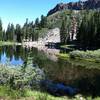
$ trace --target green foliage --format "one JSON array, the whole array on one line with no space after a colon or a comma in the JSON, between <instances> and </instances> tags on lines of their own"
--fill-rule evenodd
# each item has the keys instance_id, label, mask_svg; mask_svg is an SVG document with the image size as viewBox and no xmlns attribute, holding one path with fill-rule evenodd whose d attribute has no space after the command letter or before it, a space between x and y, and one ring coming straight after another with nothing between
<instances>
[{"instance_id":1,"label":"green foliage","mask_svg":"<svg viewBox=\"0 0 100 100\"><path fill-rule=\"evenodd\" d=\"M46 32L48 28L46 27L48 27L47 24L47 17L46 17L42 15L41 18L40 22L38 17L37 19L36 17L35 23L32 22L34 21L29 22L27 18L26 21L22 27L18 24L17 24L15 28L14 25L9 23L6 31L3 31L2 26L2 22L0 19L0 41L10 41L15 42L30 41L38 41L39 36L40 37L43 37L44 36L44 32Z\"/></svg>"},{"instance_id":2,"label":"green foliage","mask_svg":"<svg viewBox=\"0 0 100 100\"><path fill-rule=\"evenodd\" d=\"M39 19L40 18L36 18L35 23L35 27L39 27L39 22L40 24Z\"/></svg>"},{"instance_id":3,"label":"green foliage","mask_svg":"<svg viewBox=\"0 0 100 100\"><path fill-rule=\"evenodd\" d=\"M22 26L22 30L23 40L24 38L27 42L27 40L31 40L33 36L34 32L34 27L33 22L28 22L28 19L26 19L26 23L25 21L23 28Z\"/></svg>"},{"instance_id":4,"label":"green foliage","mask_svg":"<svg viewBox=\"0 0 100 100\"><path fill-rule=\"evenodd\" d=\"M74 17L77 23L77 30L76 28L77 34L77 39L79 42L80 43L89 46L93 45L94 46L100 46L99 41L100 43L100 13L99 11L95 11L89 10L90 11L83 10L78 12L70 10L65 10L52 14L54 15L48 16L46 16L42 15L40 21L37 17L33 24L33 21L29 22L27 18L26 21L22 27L18 24L17 24L15 28L13 24L8 24L8 26L6 32L2 29L2 22L0 19L0 40L3 41L15 41L19 42L26 41L39 41L37 40L41 37L44 37L47 31L48 30L53 28L58 27L61 29L60 32L61 42L65 44L71 39L70 33L72 32L73 34L72 30L74 30L74 25L72 28L73 21L73 17Z\"/></svg>"},{"instance_id":5,"label":"green foliage","mask_svg":"<svg viewBox=\"0 0 100 100\"><path fill-rule=\"evenodd\" d=\"M2 34L3 36L2 27L2 22L0 18L0 41L2 41Z\"/></svg>"},{"instance_id":6,"label":"green foliage","mask_svg":"<svg viewBox=\"0 0 100 100\"><path fill-rule=\"evenodd\" d=\"M16 41L18 42L22 42L22 36L21 27L18 23L16 26L15 32L16 36Z\"/></svg>"},{"instance_id":7,"label":"green foliage","mask_svg":"<svg viewBox=\"0 0 100 100\"><path fill-rule=\"evenodd\" d=\"M8 100L18 100L16 99L21 100L35 100L33 99L38 100L82 100L80 99L85 100L93 100L91 96L87 97L85 97L79 94L72 98L68 98L67 96L61 97L55 97L47 93L45 93L38 91L33 91L29 89L19 90L12 90L8 87L10 86L0 86L0 95L1 99ZM94 100L99 100L100 98L100 97L97 97L93 99Z\"/></svg>"},{"instance_id":8,"label":"green foliage","mask_svg":"<svg viewBox=\"0 0 100 100\"><path fill-rule=\"evenodd\" d=\"M99 44L100 40L100 12L98 11L89 11L85 12L85 13L80 26L79 29L78 33L77 34L77 39L78 41L86 46L100 46Z\"/></svg>"},{"instance_id":9,"label":"green foliage","mask_svg":"<svg viewBox=\"0 0 100 100\"><path fill-rule=\"evenodd\" d=\"M70 56L71 58L75 58L86 59L90 61L100 62L100 49L98 50L92 51L88 51L88 49L85 53L85 51L80 51L78 50L70 52Z\"/></svg>"},{"instance_id":10,"label":"green foliage","mask_svg":"<svg viewBox=\"0 0 100 100\"><path fill-rule=\"evenodd\" d=\"M52 29L53 28L57 27L61 28L62 23L62 19L67 16L70 16L74 14L74 12L69 10L63 10L65 11L60 11L56 13L54 13L54 14L47 17L47 20L48 28Z\"/></svg>"},{"instance_id":11,"label":"green foliage","mask_svg":"<svg viewBox=\"0 0 100 100\"><path fill-rule=\"evenodd\" d=\"M35 70L32 66L32 64L27 63L29 64L25 66L27 67L20 66L17 68L8 68L11 66L9 64L3 65L1 63L0 68L0 70L1 74L0 72L1 79L0 77L0 82L3 84L10 85L8 86L12 89L23 89L25 87L34 87L37 88L35 86L39 83L35 84L35 81L40 81L38 80L44 79L44 74L40 73L40 69L37 67L35 67ZM31 86L30 86L30 82L31 82ZM34 79L34 82L31 81L33 81Z\"/></svg>"},{"instance_id":12,"label":"green foliage","mask_svg":"<svg viewBox=\"0 0 100 100\"><path fill-rule=\"evenodd\" d=\"M47 17L46 17L42 15L41 16L40 26L43 28L46 28L47 26Z\"/></svg>"},{"instance_id":13,"label":"green foliage","mask_svg":"<svg viewBox=\"0 0 100 100\"><path fill-rule=\"evenodd\" d=\"M65 97L55 97L47 93L43 93L38 91L33 91L29 89L25 88L27 89L21 90L14 90L9 88L9 86L0 86L0 97L3 98L7 99L8 100L18 100L16 99L21 100L35 100L33 99L38 100L71 100L69 98Z\"/></svg>"},{"instance_id":14,"label":"green foliage","mask_svg":"<svg viewBox=\"0 0 100 100\"><path fill-rule=\"evenodd\" d=\"M68 59L69 58L69 54L68 54L61 53L57 55L59 58L64 59Z\"/></svg>"},{"instance_id":15,"label":"green foliage","mask_svg":"<svg viewBox=\"0 0 100 100\"><path fill-rule=\"evenodd\" d=\"M21 92L10 89L10 87L8 86L0 86L0 97L9 98L10 97L11 98L17 98L21 96L21 94L20 96ZM9 100L10 100L11 99L9 99Z\"/></svg>"},{"instance_id":16,"label":"green foliage","mask_svg":"<svg viewBox=\"0 0 100 100\"><path fill-rule=\"evenodd\" d=\"M66 44L69 38L70 26L71 23L70 20L69 16L67 16L63 18L62 24L60 30L60 39L62 44Z\"/></svg>"},{"instance_id":17,"label":"green foliage","mask_svg":"<svg viewBox=\"0 0 100 100\"><path fill-rule=\"evenodd\" d=\"M13 45L22 45L20 43L7 41L8 42L4 41L6 42L3 41L0 41L0 46L5 46L10 45L8 46Z\"/></svg>"},{"instance_id":18,"label":"green foliage","mask_svg":"<svg viewBox=\"0 0 100 100\"><path fill-rule=\"evenodd\" d=\"M6 33L4 33L5 36L4 37L5 39L3 40L10 41L14 41L15 37L14 38L15 34L15 30L14 25L9 23L7 28Z\"/></svg>"},{"instance_id":19,"label":"green foliage","mask_svg":"<svg viewBox=\"0 0 100 100\"><path fill-rule=\"evenodd\" d=\"M41 18L40 22L38 17L37 19L36 17L35 23L31 22L28 22L28 19L27 19L25 24L24 25L22 29L23 39L25 39L25 41L29 41L30 40L34 41L38 41L38 38L44 36L44 33L46 33L47 28L48 30L47 25L47 18L46 17L42 15Z\"/></svg>"}]
</instances>

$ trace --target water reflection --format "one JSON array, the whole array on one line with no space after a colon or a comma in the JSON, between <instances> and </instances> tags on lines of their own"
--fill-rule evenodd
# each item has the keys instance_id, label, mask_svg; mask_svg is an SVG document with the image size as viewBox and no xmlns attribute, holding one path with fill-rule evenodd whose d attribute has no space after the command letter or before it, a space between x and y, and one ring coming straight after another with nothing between
<instances>
[{"instance_id":1,"label":"water reflection","mask_svg":"<svg viewBox=\"0 0 100 100\"><path fill-rule=\"evenodd\" d=\"M14 55L10 58L8 57L7 56L5 52L4 53L3 55L2 53L0 58L2 59L0 60L1 64L4 64L9 63L9 59L10 60L10 64L12 65L16 65L14 66L18 65L22 65L23 64L23 60L20 58L16 59Z\"/></svg>"},{"instance_id":2,"label":"water reflection","mask_svg":"<svg viewBox=\"0 0 100 100\"><path fill-rule=\"evenodd\" d=\"M56 62L50 59L46 56L45 52L41 51L38 51L38 52L35 58L34 59L35 63L37 63L44 71L47 77L47 79L52 80L54 82L58 83L62 83L68 86L76 87L82 94L87 95L94 95L92 96L100 95L100 72L99 67L100 69L100 64L96 63L80 61L74 61L70 59L66 60L58 58L58 60Z\"/></svg>"},{"instance_id":3,"label":"water reflection","mask_svg":"<svg viewBox=\"0 0 100 100\"><path fill-rule=\"evenodd\" d=\"M59 61L55 63L56 62L52 62L48 61L49 62L49 64L45 63L47 62L46 60L44 64L43 63L43 67L47 76L49 79L54 81L55 82L59 83L63 83L63 84L76 87L82 94L88 95L92 94L93 96L100 95L100 70L96 69L85 69L85 68L81 66L77 66L72 63L60 59Z\"/></svg>"},{"instance_id":4,"label":"water reflection","mask_svg":"<svg viewBox=\"0 0 100 100\"><path fill-rule=\"evenodd\" d=\"M14 46L7 46L3 47L0 47L0 63L3 64L8 64L9 62L10 65L14 65L14 66L18 65L22 65L24 61L23 60L20 54L21 51L18 51L21 49L17 49L20 47L16 46L18 47Z\"/></svg>"},{"instance_id":5,"label":"water reflection","mask_svg":"<svg viewBox=\"0 0 100 100\"><path fill-rule=\"evenodd\" d=\"M55 83L59 83L63 84L67 86L71 86L77 88L81 93L85 95L89 95L92 94L94 96L99 95L100 97L100 72L99 67L100 69L100 64L97 63L97 64L84 61L79 61L81 60L75 61L70 59L66 60L62 59L56 57L56 54L60 52L60 50L44 48L28 48L24 47L24 48L20 46L7 46L3 47L0 47L0 60L3 64L4 63L8 60L6 59L11 59L9 60L12 65L15 64L22 64L24 65L22 69L25 69L28 64L27 62L33 61L32 62L34 68L36 67L34 66L39 66L39 68L45 72L45 75L47 80L51 80ZM23 71L24 73L24 70Z\"/></svg>"}]
</instances>

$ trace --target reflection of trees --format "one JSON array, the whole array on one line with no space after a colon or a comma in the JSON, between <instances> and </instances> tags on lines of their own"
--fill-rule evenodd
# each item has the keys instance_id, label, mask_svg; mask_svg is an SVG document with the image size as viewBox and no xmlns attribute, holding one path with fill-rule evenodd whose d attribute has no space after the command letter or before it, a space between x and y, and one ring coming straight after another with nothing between
<instances>
[{"instance_id":1,"label":"reflection of trees","mask_svg":"<svg viewBox=\"0 0 100 100\"><path fill-rule=\"evenodd\" d=\"M40 53L37 49L33 49L33 63L34 61L37 65L38 63L38 66L42 67L46 64L44 63L48 63L47 59L48 59L44 52L41 51Z\"/></svg>"},{"instance_id":2,"label":"reflection of trees","mask_svg":"<svg viewBox=\"0 0 100 100\"><path fill-rule=\"evenodd\" d=\"M0 60L1 60L2 48L1 46L0 49Z\"/></svg>"},{"instance_id":3,"label":"reflection of trees","mask_svg":"<svg viewBox=\"0 0 100 100\"><path fill-rule=\"evenodd\" d=\"M13 56L13 48L10 46L5 46L5 49L4 50L8 59L9 57L11 61L12 58Z\"/></svg>"},{"instance_id":4,"label":"reflection of trees","mask_svg":"<svg viewBox=\"0 0 100 100\"><path fill-rule=\"evenodd\" d=\"M25 48L24 51L25 49L24 59L25 63L28 59L28 53L29 53L27 48L25 46Z\"/></svg>"},{"instance_id":5,"label":"reflection of trees","mask_svg":"<svg viewBox=\"0 0 100 100\"><path fill-rule=\"evenodd\" d=\"M1 47L1 51L3 55L5 51L4 52L5 48L6 47Z\"/></svg>"},{"instance_id":6,"label":"reflection of trees","mask_svg":"<svg viewBox=\"0 0 100 100\"><path fill-rule=\"evenodd\" d=\"M18 58L21 57L21 46L15 46L15 48L14 55L16 60L20 59Z\"/></svg>"},{"instance_id":7,"label":"reflection of trees","mask_svg":"<svg viewBox=\"0 0 100 100\"><path fill-rule=\"evenodd\" d=\"M85 68L81 66L79 67L75 65L69 61L61 59L58 60L58 62L54 62L47 59L47 62L46 60L43 66L44 70L45 71L47 76L52 80L56 82L60 82L65 84L68 85L76 87L80 90L81 93L86 95L87 94L89 95L90 94L94 95L92 96L99 95L100 95L100 70L92 69L85 69Z\"/></svg>"},{"instance_id":8,"label":"reflection of trees","mask_svg":"<svg viewBox=\"0 0 100 100\"><path fill-rule=\"evenodd\" d=\"M85 94L89 95L89 94L94 96L99 95L100 95L100 71L95 69L87 69L81 66L82 65L78 66L77 63L75 66L75 63L69 60L58 59L58 61L56 62L52 61L46 57L46 56L42 51L37 53L37 55L35 55L34 53L34 50L33 53L35 56L34 61L36 63L42 68L43 68L46 75L49 79L54 81L57 82L63 83L67 85L74 86L72 87L77 87L80 91L82 94L87 95Z\"/></svg>"},{"instance_id":9,"label":"reflection of trees","mask_svg":"<svg viewBox=\"0 0 100 100\"><path fill-rule=\"evenodd\" d=\"M15 46L14 53L15 58L16 60L20 58L23 60L27 59L25 58L28 57L27 55L27 51L26 48L24 48L20 46Z\"/></svg>"},{"instance_id":10,"label":"reflection of trees","mask_svg":"<svg viewBox=\"0 0 100 100\"><path fill-rule=\"evenodd\" d=\"M17 60L20 58L23 59L26 57L24 57L26 53L27 54L28 53L24 50L25 49L20 46L2 46L0 49L0 55L5 53L3 52L5 52L8 59L9 57L11 61L14 55L16 61ZM27 55L26 56L27 58ZM0 56L0 57L1 57L2 56Z\"/></svg>"}]
</instances>

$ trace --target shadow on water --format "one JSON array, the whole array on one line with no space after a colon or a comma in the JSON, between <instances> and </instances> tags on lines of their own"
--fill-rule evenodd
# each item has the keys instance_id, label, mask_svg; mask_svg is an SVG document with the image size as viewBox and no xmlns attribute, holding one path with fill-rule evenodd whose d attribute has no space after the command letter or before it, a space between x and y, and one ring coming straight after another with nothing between
<instances>
[{"instance_id":1,"label":"shadow on water","mask_svg":"<svg viewBox=\"0 0 100 100\"><path fill-rule=\"evenodd\" d=\"M52 49L60 50L60 53L68 53L74 50L72 49L75 48L75 45L71 46L68 46L68 48L59 47L62 45L59 43L49 43L45 46L49 49L50 49L54 50Z\"/></svg>"},{"instance_id":2,"label":"shadow on water","mask_svg":"<svg viewBox=\"0 0 100 100\"><path fill-rule=\"evenodd\" d=\"M43 91L46 91L53 95L58 96L65 96L63 95L73 96L79 92L80 91L76 88L75 87L67 86L62 83L57 83L50 80L45 79L47 80L42 80L41 83L41 88L45 90Z\"/></svg>"}]
</instances>

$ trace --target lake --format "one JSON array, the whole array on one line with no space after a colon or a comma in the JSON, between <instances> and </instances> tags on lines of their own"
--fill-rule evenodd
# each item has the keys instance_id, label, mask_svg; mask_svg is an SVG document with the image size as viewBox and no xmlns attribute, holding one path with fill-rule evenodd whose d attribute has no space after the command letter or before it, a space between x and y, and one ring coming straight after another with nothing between
<instances>
[{"instance_id":1,"label":"lake","mask_svg":"<svg viewBox=\"0 0 100 100\"><path fill-rule=\"evenodd\" d=\"M63 86L69 86L78 90L78 92L84 95L100 96L100 64L98 63L94 63L85 61L77 60L67 59L57 58L59 57L55 56L61 52L66 52L66 49L65 51L57 49L50 49L46 47L44 48L30 48L19 46L1 46L0 49L0 64L7 65L8 65L11 67L19 67L25 64L26 64L27 67L27 62L31 62L33 67L35 68L37 66L44 72L45 76L45 80L47 80L55 84L63 84Z\"/></svg>"}]
</instances>

